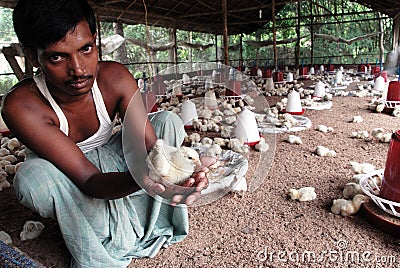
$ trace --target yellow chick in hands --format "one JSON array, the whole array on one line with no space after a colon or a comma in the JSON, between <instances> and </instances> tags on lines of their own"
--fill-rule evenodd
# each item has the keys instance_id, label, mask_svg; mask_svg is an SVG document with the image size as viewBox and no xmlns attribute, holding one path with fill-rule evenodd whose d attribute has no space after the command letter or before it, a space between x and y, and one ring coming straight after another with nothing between
<instances>
[{"instance_id":1,"label":"yellow chick in hands","mask_svg":"<svg viewBox=\"0 0 400 268\"><path fill-rule=\"evenodd\" d=\"M178 185L190 178L195 170L196 166L200 166L200 158L198 153L194 149L183 146L178 148L167 144L162 139L158 139L146 158L146 163L149 170L149 176L154 180L160 182L164 181L171 184L176 184Z\"/></svg>"}]
</instances>

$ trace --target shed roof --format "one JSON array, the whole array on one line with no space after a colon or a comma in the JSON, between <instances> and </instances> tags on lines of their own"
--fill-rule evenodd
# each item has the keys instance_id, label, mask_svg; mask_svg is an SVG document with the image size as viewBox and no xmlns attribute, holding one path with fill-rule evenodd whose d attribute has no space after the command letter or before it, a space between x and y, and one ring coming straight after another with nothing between
<instances>
[{"instance_id":1,"label":"shed roof","mask_svg":"<svg viewBox=\"0 0 400 268\"><path fill-rule=\"evenodd\" d=\"M148 0L144 1L134 0L89 0L99 17L101 21L120 21L127 24L146 24L156 26L192 31L220 34L224 32L224 27L222 11L222 1L214 0ZM237 0L227 0L228 28L228 34L250 33L262 28L272 18L272 1L258 0L249 1ZM400 13L400 0L387 0L383 1L369 0L364 1L358 0L354 1L367 6L374 10L379 11L393 18ZM288 0L275 0L275 14L284 7L284 3L295 2ZM11 8L15 6L17 0L0 0L0 6ZM260 19L260 10L262 10L262 15Z\"/></svg>"}]
</instances>

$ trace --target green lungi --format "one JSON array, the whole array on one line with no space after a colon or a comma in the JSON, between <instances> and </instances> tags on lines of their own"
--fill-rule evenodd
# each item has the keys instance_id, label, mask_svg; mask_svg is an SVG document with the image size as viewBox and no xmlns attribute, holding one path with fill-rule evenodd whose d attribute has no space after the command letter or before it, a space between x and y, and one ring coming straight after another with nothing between
<instances>
[{"instance_id":1,"label":"green lungi","mask_svg":"<svg viewBox=\"0 0 400 268\"><path fill-rule=\"evenodd\" d=\"M24 205L39 213L42 217L49 217L57 220L63 237L68 248L73 257L70 267L126 267L130 262L132 258L153 257L158 253L161 248L183 240L188 234L188 218L187 207L183 205L172 207L157 198L153 198L141 190L120 199L108 200L92 198L84 194L59 170L51 163L31 152L16 174L14 181L14 188L20 202ZM103 172L124 172L128 170L124 157L122 147L122 136L121 131L113 135L108 143L85 154L87 158ZM177 115L167 112L162 112L149 116L158 138L164 138L169 144L177 146L182 144L185 134L182 122Z\"/></svg>"}]
</instances>

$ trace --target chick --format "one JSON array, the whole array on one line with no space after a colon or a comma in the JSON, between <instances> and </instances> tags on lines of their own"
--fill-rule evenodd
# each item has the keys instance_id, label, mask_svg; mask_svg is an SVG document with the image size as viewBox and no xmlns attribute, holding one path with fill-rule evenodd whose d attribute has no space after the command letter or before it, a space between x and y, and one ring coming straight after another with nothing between
<instances>
[{"instance_id":1,"label":"chick","mask_svg":"<svg viewBox=\"0 0 400 268\"><path fill-rule=\"evenodd\" d=\"M350 162L351 168L351 170L356 174L365 174L373 172L375 169L375 168L372 164L366 163L360 163L353 161Z\"/></svg>"},{"instance_id":2,"label":"chick","mask_svg":"<svg viewBox=\"0 0 400 268\"><path fill-rule=\"evenodd\" d=\"M219 144L213 143L215 144L211 144L209 148L208 147L204 154L206 156L214 157L215 158L219 158L220 154L221 156L222 151L221 146L217 145Z\"/></svg>"},{"instance_id":3,"label":"chick","mask_svg":"<svg viewBox=\"0 0 400 268\"><path fill-rule=\"evenodd\" d=\"M0 191L4 190L2 189L10 188L11 186L11 185L7 180L5 177L4 178L0 178Z\"/></svg>"},{"instance_id":4,"label":"chick","mask_svg":"<svg viewBox=\"0 0 400 268\"><path fill-rule=\"evenodd\" d=\"M317 146L316 150L315 151L317 155L322 156L330 156L334 157L336 156L336 152L333 150L331 150L323 146Z\"/></svg>"},{"instance_id":5,"label":"chick","mask_svg":"<svg viewBox=\"0 0 400 268\"><path fill-rule=\"evenodd\" d=\"M302 141L300 137L295 135L288 135L287 141L292 144L302 144Z\"/></svg>"},{"instance_id":6,"label":"chick","mask_svg":"<svg viewBox=\"0 0 400 268\"><path fill-rule=\"evenodd\" d=\"M352 200L341 199L337 199L333 200L333 204L331 208L331 212L338 215L347 216L353 215L358 212L360 208L362 203L367 201L370 198L362 194L358 194L354 196Z\"/></svg>"},{"instance_id":7,"label":"chick","mask_svg":"<svg viewBox=\"0 0 400 268\"><path fill-rule=\"evenodd\" d=\"M355 195L359 194L363 194L363 192L359 184L358 183L350 182L344 186L343 193L343 197L347 199L349 198L353 198Z\"/></svg>"},{"instance_id":8,"label":"chick","mask_svg":"<svg viewBox=\"0 0 400 268\"><path fill-rule=\"evenodd\" d=\"M333 128L332 127L328 127L324 125L317 125L316 130L324 133L331 132L333 132Z\"/></svg>"},{"instance_id":9,"label":"chick","mask_svg":"<svg viewBox=\"0 0 400 268\"><path fill-rule=\"evenodd\" d=\"M382 128L374 128L373 130L372 128L371 134L373 137L379 140L382 135L383 135L384 131L384 129Z\"/></svg>"},{"instance_id":10,"label":"chick","mask_svg":"<svg viewBox=\"0 0 400 268\"><path fill-rule=\"evenodd\" d=\"M153 179L160 182L163 180L172 184L179 184L190 178L194 171L196 166L200 166L200 161L199 154L194 149L183 146L179 148L174 147L167 144L161 139L158 139L146 159L146 163L149 169L149 176Z\"/></svg>"},{"instance_id":11,"label":"chick","mask_svg":"<svg viewBox=\"0 0 400 268\"><path fill-rule=\"evenodd\" d=\"M363 122L363 118L360 116L353 116L352 122L356 123L360 123Z\"/></svg>"},{"instance_id":12,"label":"chick","mask_svg":"<svg viewBox=\"0 0 400 268\"><path fill-rule=\"evenodd\" d=\"M41 222L37 221L28 221L24 224L23 229L20 234L20 237L21 241L30 240L37 238L41 233L43 230L45 226Z\"/></svg>"},{"instance_id":13,"label":"chick","mask_svg":"<svg viewBox=\"0 0 400 268\"><path fill-rule=\"evenodd\" d=\"M313 187L304 187L297 190L295 189L289 189L289 195L292 200L306 201L310 201L315 199L316 197L315 188Z\"/></svg>"},{"instance_id":14,"label":"chick","mask_svg":"<svg viewBox=\"0 0 400 268\"><path fill-rule=\"evenodd\" d=\"M199 133L193 132L195 133L189 134L191 135L186 136L186 141L190 142L193 145L200 142L201 141L201 137Z\"/></svg>"},{"instance_id":15,"label":"chick","mask_svg":"<svg viewBox=\"0 0 400 268\"><path fill-rule=\"evenodd\" d=\"M391 139L392 135L393 134L389 132L387 133L382 134L382 135L379 139L380 142L385 143L389 143Z\"/></svg>"},{"instance_id":16,"label":"chick","mask_svg":"<svg viewBox=\"0 0 400 268\"><path fill-rule=\"evenodd\" d=\"M259 143L258 142L255 146L255 149L260 152L263 152L268 151L269 147L270 146L266 143L265 138L261 137Z\"/></svg>"}]
</instances>

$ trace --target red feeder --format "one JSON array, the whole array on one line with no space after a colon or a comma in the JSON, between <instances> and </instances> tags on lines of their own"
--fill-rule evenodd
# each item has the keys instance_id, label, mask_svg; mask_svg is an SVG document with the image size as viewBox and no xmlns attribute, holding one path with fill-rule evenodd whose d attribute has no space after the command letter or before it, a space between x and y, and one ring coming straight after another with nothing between
<instances>
[{"instance_id":1,"label":"red feeder","mask_svg":"<svg viewBox=\"0 0 400 268\"><path fill-rule=\"evenodd\" d=\"M158 107L156 101L156 95L152 92L143 92L142 94L142 98L147 112L149 113L158 111Z\"/></svg>"},{"instance_id":2,"label":"red feeder","mask_svg":"<svg viewBox=\"0 0 400 268\"><path fill-rule=\"evenodd\" d=\"M250 76L257 76L257 72L258 68L256 67L252 67L254 68L251 68L250 72Z\"/></svg>"},{"instance_id":3,"label":"red feeder","mask_svg":"<svg viewBox=\"0 0 400 268\"><path fill-rule=\"evenodd\" d=\"M391 141L390 141L388 153L385 168L384 175L380 192L380 197L395 202L400 202L400 167L399 163L400 159L400 130L396 130L392 135Z\"/></svg>"},{"instance_id":4,"label":"red feeder","mask_svg":"<svg viewBox=\"0 0 400 268\"><path fill-rule=\"evenodd\" d=\"M377 67L371 68L371 74L375 75L373 74L377 73L380 73L380 67L379 67L375 66Z\"/></svg>"},{"instance_id":5,"label":"red feeder","mask_svg":"<svg viewBox=\"0 0 400 268\"><path fill-rule=\"evenodd\" d=\"M154 83L152 89L155 95L164 95L166 91L165 86L163 79L161 75L158 74L154 76Z\"/></svg>"},{"instance_id":6,"label":"red feeder","mask_svg":"<svg viewBox=\"0 0 400 268\"><path fill-rule=\"evenodd\" d=\"M271 78L272 76L272 71L268 69L267 70L266 69L264 73L265 77L263 78Z\"/></svg>"},{"instance_id":7,"label":"red feeder","mask_svg":"<svg viewBox=\"0 0 400 268\"><path fill-rule=\"evenodd\" d=\"M398 81L392 81L389 83L386 100L389 101L400 101L400 82Z\"/></svg>"},{"instance_id":8,"label":"red feeder","mask_svg":"<svg viewBox=\"0 0 400 268\"><path fill-rule=\"evenodd\" d=\"M215 83L224 83L225 81L225 75L222 73L217 73L215 77Z\"/></svg>"},{"instance_id":9,"label":"red feeder","mask_svg":"<svg viewBox=\"0 0 400 268\"><path fill-rule=\"evenodd\" d=\"M274 82L282 82L283 80L283 73L281 72L274 72L273 77Z\"/></svg>"},{"instance_id":10,"label":"red feeder","mask_svg":"<svg viewBox=\"0 0 400 268\"><path fill-rule=\"evenodd\" d=\"M378 72L375 72L374 75L374 81L377 77L382 76L384 78L385 84L387 81L387 71L382 71L378 70Z\"/></svg>"},{"instance_id":11,"label":"red feeder","mask_svg":"<svg viewBox=\"0 0 400 268\"><path fill-rule=\"evenodd\" d=\"M225 96L241 96L242 92L241 91L241 85L240 81L233 80L229 80L228 83L228 87L225 93Z\"/></svg>"},{"instance_id":12,"label":"red feeder","mask_svg":"<svg viewBox=\"0 0 400 268\"><path fill-rule=\"evenodd\" d=\"M299 74L300 75L308 75L308 68L309 67L305 66L301 68L300 67Z\"/></svg>"}]
</instances>

